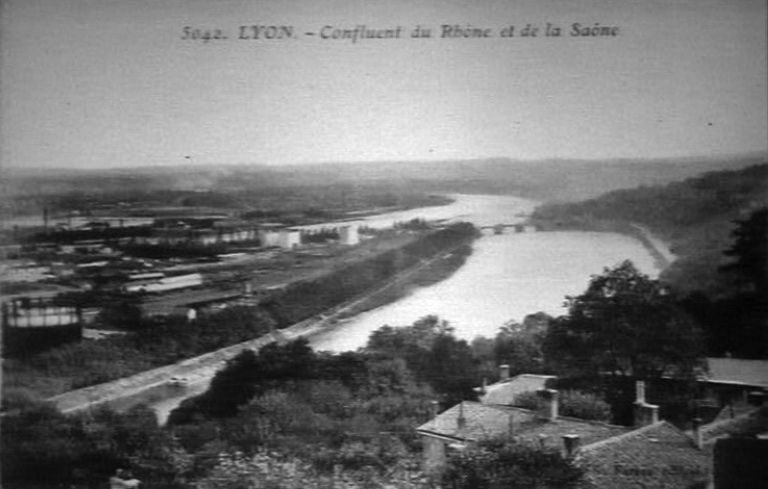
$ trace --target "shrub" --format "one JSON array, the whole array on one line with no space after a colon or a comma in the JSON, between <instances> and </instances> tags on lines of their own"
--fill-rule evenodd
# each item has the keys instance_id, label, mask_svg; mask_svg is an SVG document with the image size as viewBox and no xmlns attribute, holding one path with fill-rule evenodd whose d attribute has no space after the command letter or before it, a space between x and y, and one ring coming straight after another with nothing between
<instances>
[{"instance_id":1,"label":"shrub","mask_svg":"<svg viewBox=\"0 0 768 489\"><path fill-rule=\"evenodd\" d=\"M582 477L582 471L569 460L565 458L555 449L546 450L526 444L497 439L481 441L477 446L451 455L442 478L442 486L453 489L483 489L522 488L561 488L576 487Z\"/></svg>"}]
</instances>

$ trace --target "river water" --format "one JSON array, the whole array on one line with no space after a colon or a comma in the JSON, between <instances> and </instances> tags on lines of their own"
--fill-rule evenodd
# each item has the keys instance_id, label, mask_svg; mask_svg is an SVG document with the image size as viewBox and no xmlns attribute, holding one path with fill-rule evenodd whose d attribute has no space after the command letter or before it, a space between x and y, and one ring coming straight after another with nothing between
<instances>
[{"instance_id":1,"label":"river water","mask_svg":"<svg viewBox=\"0 0 768 489\"><path fill-rule=\"evenodd\" d=\"M312 337L310 341L315 349L334 351L353 350L364 345L371 332L383 325L400 326L409 325L425 315L434 314L447 321L453 326L458 337L470 340L478 335L494 336L501 325L510 320L522 321L525 315L541 311L553 315L563 314L565 295L577 295L585 290L591 275L598 274L606 267L615 265L626 259L632 260L639 270L652 276L659 272L650 254L638 240L621 234L571 231L515 233L512 228L506 228L504 234L496 235L487 230L473 245L473 252L464 265L446 280L430 286L417 289L401 300L355 316L332 330ZM508 196L454 195L456 202L450 205L396 213L395 220L407 220L414 217L468 221L478 226L521 222L537 202ZM373 225L392 225L393 215L372 217Z\"/></svg>"},{"instance_id":2,"label":"river water","mask_svg":"<svg viewBox=\"0 0 768 489\"><path fill-rule=\"evenodd\" d=\"M494 336L501 325L510 320L521 321L525 315L541 311L554 315L564 313L563 303L566 295L575 295L584 291L591 275L601 273L604 267L613 265L630 258L641 271L653 276L658 274L654 261L642 244L634 238L612 233L576 232L542 232L516 233L508 227L503 235L495 235L488 229L473 244L473 252L464 265L448 278L433 285L416 289L402 299L348 319L333 330L316 334L308 339L316 350L339 351L353 350L365 345L371 332L383 325L404 326L432 313L447 321L454 327L456 336L470 340L477 335ZM380 228L417 218L451 221L468 221L479 227L522 222L538 202L510 196L470 195L451 195L456 200L448 205L423 208L374 216L344 223ZM203 392L207 387L209 378L202 378L178 394L159 398L149 403L162 423L170 412L185 398ZM331 227L340 223L328 223L317 227Z\"/></svg>"}]
</instances>

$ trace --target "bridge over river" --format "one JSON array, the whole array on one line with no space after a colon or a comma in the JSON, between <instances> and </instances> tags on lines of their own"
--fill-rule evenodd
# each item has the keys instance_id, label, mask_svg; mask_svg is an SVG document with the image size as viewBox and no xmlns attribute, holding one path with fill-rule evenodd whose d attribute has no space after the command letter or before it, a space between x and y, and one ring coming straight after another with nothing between
<instances>
[{"instance_id":1,"label":"bridge over river","mask_svg":"<svg viewBox=\"0 0 768 489\"><path fill-rule=\"evenodd\" d=\"M476 226L482 230L492 230L496 234L503 234L505 230L511 228L517 233L530 232L534 232L537 230L536 226L528 224L516 223L498 223L492 225Z\"/></svg>"}]
</instances>

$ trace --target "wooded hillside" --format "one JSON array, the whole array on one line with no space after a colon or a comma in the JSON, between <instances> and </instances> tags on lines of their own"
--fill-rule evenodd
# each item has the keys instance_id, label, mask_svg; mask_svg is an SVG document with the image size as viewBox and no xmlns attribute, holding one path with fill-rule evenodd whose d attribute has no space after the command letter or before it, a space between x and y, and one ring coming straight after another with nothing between
<instances>
[{"instance_id":1,"label":"wooded hillside","mask_svg":"<svg viewBox=\"0 0 768 489\"><path fill-rule=\"evenodd\" d=\"M671 283L676 289L684 291L700 290L716 296L729 293L731 285L718 269L729 260L722 252L729 247L736 220L744 218L755 210L768 205L768 162L738 170L709 172L697 177L665 185L613 191L596 198L577 203L543 205L535 211L533 218L538 221L554 228L573 229L622 229L629 223L641 224L668 243L678 258L663 274L662 278Z\"/></svg>"}]
</instances>

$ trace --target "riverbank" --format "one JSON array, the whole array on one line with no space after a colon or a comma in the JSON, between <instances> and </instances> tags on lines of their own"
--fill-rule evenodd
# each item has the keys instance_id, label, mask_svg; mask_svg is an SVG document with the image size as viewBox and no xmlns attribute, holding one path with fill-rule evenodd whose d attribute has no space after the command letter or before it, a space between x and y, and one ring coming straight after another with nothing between
<instances>
[{"instance_id":1,"label":"riverbank","mask_svg":"<svg viewBox=\"0 0 768 489\"><path fill-rule=\"evenodd\" d=\"M667 269L676 258L667 245L657 238L646 228L638 224L617 220L595 219L574 219L566 221L558 221L542 219L530 219L529 223L536 226L541 231L574 231L618 233L638 240L653 258L656 268L660 271Z\"/></svg>"},{"instance_id":2,"label":"riverbank","mask_svg":"<svg viewBox=\"0 0 768 489\"><path fill-rule=\"evenodd\" d=\"M294 284L269 299L260 309L273 315L279 329L270 334L180 361L171 365L161 366L112 381L64 393L48 399L61 409L70 412L105 404L122 408L144 401L156 402L168 395L178 395L178 392L167 392L167 379L174 376L185 377L189 383L199 383L201 376L208 379L227 360L246 348L259 347L276 340L308 335L323 330L327 330L343 319L402 297L394 291L407 291L408 287L428 281L435 282L448 276L460 266L471 251L470 243L477 234L471 225L460 224L431 232L397 250L391 250L363 262L357 263L315 280ZM288 324L280 324L292 317L299 319Z\"/></svg>"}]
</instances>

